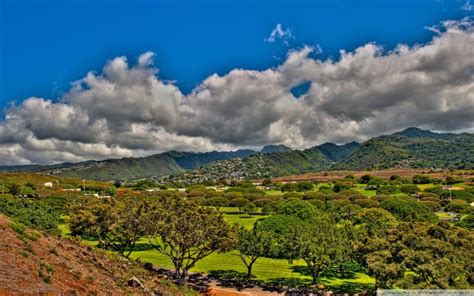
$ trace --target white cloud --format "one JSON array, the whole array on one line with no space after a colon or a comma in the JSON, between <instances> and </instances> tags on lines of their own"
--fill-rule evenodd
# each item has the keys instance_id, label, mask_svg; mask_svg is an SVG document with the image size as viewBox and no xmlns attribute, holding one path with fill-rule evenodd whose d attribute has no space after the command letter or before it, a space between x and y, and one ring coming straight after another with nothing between
<instances>
[{"instance_id":1,"label":"white cloud","mask_svg":"<svg viewBox=\"0 0 474 296\"><path fill-rule=\"evenodd\" d=\"M429 43L410 46L402 44L387 52L379 45L372 43L363 45L351 52L341 51L339 60L323 60L310 57L318 48L306 47L290 51L280 66L261 71L235 69L222 76L214 74L203 81L192 93L185 95L171 82L166 82L157 78L158 68L153 65L153 53L147 52L139 57L137 64L131 66L125 57L117 57L107 62L101 73L90 72L82 79L73 83L72 87L58 102L36 97L27 98L20 104L7 107L5 120L0 123L0 164L44 163L145 155L168 150L226 150L241 147L255 147L267 144L282 143L295 148L304 148L327 141L342 142L358 140L412 126L448 131L474 130L474 29L469 18L457 21L447 21L437 28L438 32ZM291 88L308 81L312 84L305 96L297 99L291 93Z\"/></svg>"},{"instance_id":2,"label":"white cloud","mask_svg":"<svg viewBox=\"0 0 474 296\"><path fill-rule=\"evenodd\" d=\"M288 39L294 38L292 32L289 28L285 29L284 30L282 26L279 22L272 31L269 37L265 39L266 42L273 43L277 40L280 39L287 45L288 45Z\"/></svg>"},{"instance_id":3,"label":"white cloud","mask_svg":"<svg viewBox=\"0 0 474 296\"><path fill-rule=\"evenodd\" d=\"M461 7L462 10L468 11L472 11L474 9L474 5L471 4L470 1L466 1Z\"/></svg>"}]
</instances>

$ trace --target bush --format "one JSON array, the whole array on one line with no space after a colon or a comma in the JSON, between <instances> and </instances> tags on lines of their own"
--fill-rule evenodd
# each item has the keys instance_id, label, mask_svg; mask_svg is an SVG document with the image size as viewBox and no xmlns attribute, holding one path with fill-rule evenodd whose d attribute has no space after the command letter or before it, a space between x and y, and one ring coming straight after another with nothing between
<instances>
[{"instance_id":1,"label":"bush","mask_svg":"<svg viewBox=\"0 0 474 296\"><path fill-rule=\"evenodd\" d=\"M428 184L432 182L431 178L429 176L425 175L414 175L413 178L412 183L415 184Z\"/></svg>"},{"instance_id":2,"label":"bush","mask_svg":"<svg viewBox=\"0 0 474 296\"><path fill-rule=\"evenodd\" d=\"M282 195L283 199L293 199L291 198L301 199L302 197L303 196L299 193L293 192L287 192Z\"/></svg>"},{"instance_id":3,"label":"bush","mask_svg":"<svg viewBox=\"0 0 474 296\"><path fill-rule=\"evenodd\" d=\"M417 185L411 184L401 185L400 190L401 192L407 194L407 195L411 195L416 194L416 193L421 191L419 187Z\"/></svg>"},{"instance_id":4,"label":"bush","mask_svg":"<svg viewBox=\"0 0 474 296\"><path fill-rule=\"evenodd\" d=\"M429 201L424 200L426 201L421 201L422 204L429 208L432 212L436 212L440 210L441 208L440 202L432 201L427 200Z\"/></svg>"},{"instance_id":5,"label":"bush","mask_svg":"<svg viewBox=\"0 0 474 296\"><path fill-rule=\"evenodd\" d=\"M459 221L454 224L457 226L462 227L470 230L474 230L474 215L472 214L466 216Z\"/></svg>"},{"instance_id":6,"label":"bush","mask_svg":"<svg viewBox=\"0 0 474 296\"><path fill-rule=\"evenodd\" d=\"M385 186L382 186L377 189L376 194L392 195L395 194L400 193L400 191L398 187L393 185L389 185Z\"/></svg>"},{"instance_id":7,"label":"bush","mask_svg":"<svg viewBox=\"0 0 474 296\"><path fill-rule=\"evenodd\" d=\"M244 206L245 207L249 202L250 201L244 198L235 198L231 200L229 204L230 206L239 208L239 211L242 212Z\"/></svg>"},{"instance_id":8,"label":"bush","mask_svg":"<svg viewBox=\"0 0 474 296\"><path fill-rule=\"evenodd\" d=\"M271 203L274 203L274 201L270 199L266 198L261 198L263 199L258 199L254 201L254 203L257 207L262 208L263 208L267 205Z\"/></svg>"},{"instance_id":9,"label":"bush","mask_svg":"<svg viewBox=\"0 0 474 296\"><path fill-rule=\"evenodd\" d=\"M444 210L447 212L462 213L467 210L470 209L470 205L465 201L464 200L454 199L449 204L445 206Z\"/></svg>"},{"instance_id":10,"label":"bush","mask_svg":"<svg viewBox=\"0 0 474 296\"><path fill-rule=\"evenodd\" d=\"M52 207L42 201L13 198L2 198L0 201L0 211L10 217L15 221L23 224L28 227L35 228L55 233L58 231L57 226L59 223L59 213Z\"/></svg>"},{"instance_id":11,"label":"bush","mask_svg":"<svg viewBox=\"0 0 474 296\"><path fill-rule=\"evenodd\" d=\"M354 203L362 208L375 208L379 207L379 203L377 200L371 199L358 199L354 201Z\"/></svg>"},{"instance_id":12,"label":"bush","mask_svg":"<svg viewBox=\"0 0 474 296\"><path fill-rule=\"evenodd\" d=\"M314 200L312 199L324 200L324 198L325 194L321 192L307 192L303 194L303 200Z\"/></svg>"},{"instance_id":13,"label":"bush","mask_svg":"<svg viewBox=\"0 0 474 296\"><path fill-rule=\"evenodd\" d=\"M346 181L337 180L339 181L336 181L333 187L333 191L336 192L338 192L351 189L353 187L353 183L350 181L344 180Z\"/></svg>"}]
</instances>

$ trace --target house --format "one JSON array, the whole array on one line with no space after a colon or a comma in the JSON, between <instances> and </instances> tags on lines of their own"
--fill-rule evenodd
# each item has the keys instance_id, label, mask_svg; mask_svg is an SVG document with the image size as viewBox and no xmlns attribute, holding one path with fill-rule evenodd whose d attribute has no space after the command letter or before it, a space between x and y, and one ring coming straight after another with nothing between
<instances>
[{"instance_id":1,"label":"house","mask_svg":"<svg viewBox=\"0 0 474 296\"><path fill-rule=\"evenodd\" d=\"M53 182L46 182L42 185L45 187L53 187Z\"/></svg>"}]
</instances>

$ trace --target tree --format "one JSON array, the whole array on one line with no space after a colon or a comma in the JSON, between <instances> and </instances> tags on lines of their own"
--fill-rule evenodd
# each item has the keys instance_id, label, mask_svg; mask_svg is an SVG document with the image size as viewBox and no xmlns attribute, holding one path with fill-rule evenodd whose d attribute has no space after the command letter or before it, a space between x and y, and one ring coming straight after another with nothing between
<instances>
[{"instance_id":1,"label":"tree","mask_svg":"<svg viewBox=\"0 0 474 296\"><path fill-rule=\"evenodd\" d=\"M464 217L459 221L454 224L457 226L462 227L470 230L474 230L474 216L473 214L469 214Z\"/></svg>"},{"instance_id":2,"label":"tree","mask_svg":"<svg viewBox=\"0 0 474 296\"><path fill-rule=\"evenodd\" d=\"M256 212L257 208L255 204L252 202L250 202L246 204L243 208L243 210L244 212L249 214L249 215Z\"/></svg>"},{"instance_id":3,"label":"tree","mask_svg":"<svg viewBox=\"0 0 474 296\"><path fill-rule=\"evenodd\" d=\"M167 198L162 204L162 210L158 210L150 216L155 225L150 232L149 242L158 252L170 258L174 266L176 278L179 285L185 285L187 279L188 271L195 266L196 263L216 251L223 252L231 250L234 246L236 242L236 232L234 228L229 226L224 220L222 214L218 214L214 209L197 206L194 202L177 197Z\"/></svg>"},{"instance_id":4,"label":"tree","mask_svg":"<svg viewBox=\"0 0 474 296\"><path fill-rule=\"evenodd\" d=\"M470 204L463 200L459 199L453 199L449 204L445 206L444 210L447 212L451 212L456 214L457 221L460 217L464 212L466 212L471 209L471 208Z\"/></svg>"},{"instance_id":5,"label":"tree","mask_svg":"<svg viewBox=\"0 0 474 296\"><path fill-rule=\"evenodd\" d=\"M212 198L207 198L205 201L205 205L209 206L213 206L218 210L216 211L220 211L220 208L228 205L229 203L229 202L226 198L220 197L210 197Z\"/></svg>"},{"instance_id":6,"label":"tree","mask_svg":"<svg viewBox=\"0 0 474 296\"><path fill-rule=\"evenodd\" d=\"M286 183L282 186L281 191L284 192L293 192L298 190L298 186L297 183Z\"/></svg>"},{"instance_id":7,"label":"tree","mask_svg":"<svg viewBox=\"0 0 474 296\"><path fill-rule=\"evenodd\" d=\"M21 186L17 194L18 196L23 197L35 197L36 193L35 189L27 185L23 186Z\"/></svg>"},{"instance_id":8,"label":"tree","mask_svg":"<svg viewBox=\"0 0 474 296\"><path fill-rule=\"evenodd\" d=\"M244 227L240 227L238 231L238 235L239 241L236 248L239 252L239 256L245 265L247 269L247 278L250 279L252 271L253 264L261 257L270 255L273 251L272 242L272 237L270 232L262 231L258 226L258 222L254 224L253 228L249 230Z\"/></svg>"},{"instance_id":9,"label":"tree","mask_svg":"<svg viewBox=\"0 0 474 296\"><path fill-rule=\"evenodd\" d=\"M402 198L394 197L383 200L380 204L381 208L382 208L390 212L401 220L404 221L424 221L434 223L438 222L438 217L425 205L415 199L411 198Z\"/></svg>"},{"instance_id":10,"label":"tree","mask_svg":"<svg viewBox=\"0 0 474 296\"><path fill-rule=\"evenodd\" d=\"M133 250L137 241L149 231L149 212L157 207L149 201L130 199L123 200L109 199L104 199L82 206L76 207L71 215L70 222L70 227L72 235L84 235L92 237L99 241L99 247L114 250L125 257L129 257Z\"/></svg>"},{"instance_id":11,"label":"tree","mask_svg":"<svg viewBox=\"0 0 474 296\"><path fill-rule=\"evenodd\" d=\"M472 281L474 254L474 234L467 230L454 227L445 222L440 222L436 225L422 222L403 222L388 232L388 236L371 238L363 247L365 253L364 260L368 273L376 278L376 286L382 288L390 288L394 286L404 289L422 289L426 288L437 289L447 289L454 288L461 289L468 288Z\"/></svg>"},{"instance_id":12,"label":"tree","mask_svg":"<svg viewBox=\"0 0 474 296\"><path fill-rule=\"evenodd\" d=\"M301 234L303 233L308 223L294 216L280 215L273 215L259 223L259 230L271 233L275 247L274 248L273 256L280 258L286 258L291 265L294 259L295 260L299 258L299 245L295 243L301 238Z\"/></svg>"},{"instance_id":13,"label":"tree","mask_svg":"<svg viewBox=\"0 0 474 296\"><path fill-rule=\"evenodd\" d=\"M426 175L415 175L412 180L413 184L428 184L432 181L430 177Z\"/></svg>"},{"instance_id":14,"label":"tree","mask_svg":"<svg viewBox=\"0 0 474 296\"><path fill-rule=\"evenodd\" d=\"M413 195L419 192L420 192L420 188L417 185L413 184L405 184L400 187L400 191L403 193L410 195Z\"/></svg>"},{"instance_id":15,"label":"tree","mask_svg":"<svg viewBox=\"0 0 474 296\"><path fill-rule=\"evenodd\" d=\"M367 174L363 175L362 175L360 179L360 183L365 184L367 184L370 180L374 178L374 176Z\"/></svg>"},{"instance_id":16,"label":"tree","mask_svg":"<svg viewBox=\"0 0 474 296\"><path fill-rule=\"evenodd\" d=\"M230 201L230 206L237 207L239 210L239 212L242 212L242 209L250 202L247 199L243 198L235 198Z\"/></svg>"},{"instance_id":17,"label":"tree","mask_svg":"<svg viewBox=\"0 0 474 296\"><path fill-rule=\"evenodd\" d=\"M336 181L333 187L333 191L336 192L338 192L351 189L353 187L353 183L351 181L347 181L339 180L337 181Z\"/></svg>"},{"instance_id":18,"label":"tree","mask_svg":"<svg viewBox=\"0 0 474 296\"><path fill-rule=\"evenodd\" d=\"M306 181L304 182L299 182L297 185L297 191L302 192L311 191L314 187L314 183L312 182Z\"/></svg>"},{"instance_id":19,"label":"tree","mask_svg":"<svg viewBox=\"0 0 474 296\"><path fill-rule=\"evenodd\" d=\"M381 178L375 178L375 177L371 179L367 182L366 190L376 190L380 187L386 184L387 183L386 180L385 180Z\"/></svg>"},{"instance_id":20,"label":"tree","mask_svg":"<svg viewBox=\"0 0 474 296\"><path fill-rule=\"evenodd\" d=\"M385 236L388 230L397 225L397 221L395 217L389 212L383 209L377 208L369 208L363 210L356 216L355 223L357 225L362 225L366 231L367 235L370 237L381 237Z\"/></svg>"},{"instance_id":21,"label":"tree","mask_svg":"<svg viewBox=\"0 0 474 296\"><path fill-rule=\"evenodd\" d=\"M318 210L311 204L305 201L298 199L289 199L277 205L276 213L283 215L294 216L300 218L301 220L308 221L318 214Z\"/></svg>"},{"instance_id":22,"label":"tree","mask_svg":"<svg viewBox=\"0 0 474 296\"><path fill-rule=\"evenodd\" d=\"M453 185L457 183L461 183L465 181L464 180L461 176L456 176L448 175L447 177L446 175L445 183L448 185Z\"/></svg>"},{"instance_id":23,"label":"tree","mask_svg":"<svg viewBox=\"0 0 474 296\"><path fill-rule=\"evenodd\" d=\"M340 263L349 257L352 250L350 243L350 224L344 223L338 225L334 219L328 215L324 215L319 217L307 225L297 241L292 243L297 244L299 251L299 257L304 260L311 274L313 285L318 285L319 275L333 263Z\"/></svg>"},{"instance_id":24,"label":"tree","mask_svg":"<svg viewBox=\"0 0 474 296\"><path fill-rule=\"evenodd\" d=\"M120 188L122 184L120 180L116 179L118 180L115 180L113 185L115 186L113 187Z\"/></svg>"},{"instance_id":25,"label":"tree","mask_svg":"<svg viewBox=\"0 0 474 296\"><path fill-rule=\"evenodd\" d=\"M112 229L112 235L111 246L121 254L128 258L132 252L137 241L148 233L150 225L149 224L150 220L149 216L151 211L152 211L158 207L149 201L143 201L131 199L127 199L117 210L118 211L117 218Z\"/></svg>"}]
</instances>

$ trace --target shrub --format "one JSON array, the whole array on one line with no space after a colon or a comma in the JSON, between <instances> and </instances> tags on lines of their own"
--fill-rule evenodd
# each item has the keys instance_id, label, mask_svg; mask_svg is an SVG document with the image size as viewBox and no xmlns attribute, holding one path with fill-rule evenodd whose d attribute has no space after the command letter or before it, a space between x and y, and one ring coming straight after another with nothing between
<instances>
[{"instance_id":1,"label":"shrub","mask_svg":"<svg viewBox=\"0 0 474 296\"><path fill-rule=\"evenodd\" d=\"M358 199L354 201L354 203L362 208L375 208L379 207L379 203L377 200L371 199Z\"/></svg>"},{"instance_id":2,"label":"shrub","mask_svg":"<svg viewBox=\"0 0 474 296\"><path fill-rule=\"evenodd\" d=\"M432 182L431 178L429 176L425 175L415 175L414 177L413 175L412 183L415 184L428 184Z\"/></svg>"},{"instance_id":3,"label":"shrub","mask_svg":"<svg viewBox=\"0 0 474 296\"><path fill-rule=\"evenodd\" d=\"M393 185L388 185L386 186L382 186L378 188L376 192L377 194L381 194L390 195L400 193L400 191L398 187Z\"/></svg>"},{"instance_id":4,"label":"shrub","mask_svg":"<svg viewBox=\"0 0 474 296\"><path fill-rule=\"evenodd\" d=\"M411 195L416 194L416 193L421 191L419 187L417 185L411 184L401 185L400 190L401 192L407 194L407 195Z\"/></svg>"},{"instance_id":5,"label":"shrub","mask_svg":"<svg viewBox=\"0 0 474 296\"><path fill-rule=\"evenodd\" d=\"M35 228L51 232L57 232L57 226L59 223L59 213L50 206L44 202L25 199L11 198L6 198L4 199L0 199L0 212L10 216L13 220L23 224L28 227Z\"/></svg>"}]
</instances>

